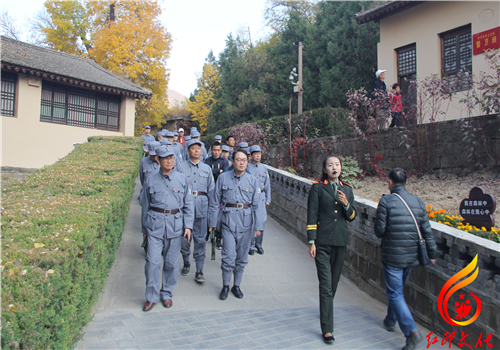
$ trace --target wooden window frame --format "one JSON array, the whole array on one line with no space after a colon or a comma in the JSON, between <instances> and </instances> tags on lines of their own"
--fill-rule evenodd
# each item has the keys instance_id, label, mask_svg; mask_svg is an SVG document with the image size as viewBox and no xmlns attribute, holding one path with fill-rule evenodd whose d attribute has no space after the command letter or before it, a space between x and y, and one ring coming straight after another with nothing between
<instances>
[{"instance_id":1,"label":"wooden window frame","mask_svg":"<svg viewBox=\"0 0 500 350\"><path fill-rule=\"evenodd\" d=\"M1 71L1 115L8 117L15 117L16 99L18 79L18 74L5 71ZM7 106L9 108L3 108Z\"/></svg>"},{"instance_id":2,"label":"wooden window frame","mask_svg":"<svg viewBox=\"0 0 500 350\"><path fill-rule=\"evenodd\" d=\"M41 104L40 121L45 122L89 128L113 131L120 131L120 120L121 98L119 95L106 94L47 81L42 81L42 89Z\"/></svg>"},{"instance_id":3,"label":"wooden window frame","mask_svg":"<svg viewBox=\"0 0 500 350\"><path fill-rule=\"evenodd\" d=\"M467 24L467 25L439 34L441 41L441 77L452 77L465 68L470 73L468 77L464 77L464 81L459 83L456 91L465 91L472 88L471 78L472 74L473 46L472 37L471 24ZM455 69L446 69L446 51L453 46L455 53ZM467 45L467 36L470 40L469 53L465 52L464 54L470 56L465 58L467 58L468 64L461 64L462 54L465 50L460 50ZM454 39L454 44L448 45L446 41Z\"/></svg>"}]
</instances>

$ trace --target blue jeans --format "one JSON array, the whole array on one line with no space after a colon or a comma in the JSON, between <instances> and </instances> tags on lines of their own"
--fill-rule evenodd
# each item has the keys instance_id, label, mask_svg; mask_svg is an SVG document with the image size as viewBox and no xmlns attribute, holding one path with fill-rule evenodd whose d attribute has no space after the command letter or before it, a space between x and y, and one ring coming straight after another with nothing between
<instances>
[{"instance_id":1,"label":"blue jeans","mask_svg":"<svg viewBox=\"0 0 500 350\"><path fill-rule=\"evenodd\" d=\"M398 321L401 330L406 337L417 331L416 325L404 298L404 286L409 277L412 267L402 268L397 268L383 264L383 269L386 287L386 292L389 302L387 315L384 321L389 325L395 326Z\"/></svg>"}]
</instances>

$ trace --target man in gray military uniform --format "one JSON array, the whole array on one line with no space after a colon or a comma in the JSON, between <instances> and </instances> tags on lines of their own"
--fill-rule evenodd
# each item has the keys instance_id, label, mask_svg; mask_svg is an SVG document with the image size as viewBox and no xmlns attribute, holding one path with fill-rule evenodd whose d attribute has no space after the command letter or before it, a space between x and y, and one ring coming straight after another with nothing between
<instances>
[{"instance_id":1,"label":"man in gray military uniform","mask_svg":"<svg viewBox=\"0 0 500 350\"><path fill-rule=\"evenodd\" d=\"M145 134L140 136L144 139L144 144L143 149L144 153L143 155L144 157L147 156L148 152L148 146L147 146L150 142L155 141L155 137L150 134L151 128L150 126L145 126L144 129Z\"/></svg>"},{"instance_id":2,"label":"man in gray military uniform","mask_svg":"<svg viewBox=\"0 0 500 350\"><path fill-rule=\"evenodd\" d=\"M259 205L261 201L261 192L256 177L246 173L248 162L246 154L242 151L236 151L233 155L233 162L234 170L221 174L218 179L213 196L210 200L209 213L209 228L213 229L217 228L218 215L221 203L224 204L219 227L222 232L223 239L222 260L221 267L222 271L223 287L219 297L223 300L227 299L231 280L234 274L234 284L230 291L238 298L243 298L243 294L240 289L244 268L248 262L248 253L253 237L259 235L264 228L264 224L259 213Z\"/></svg>"},{"instance_id":3,"label":"man in gray military uniform","mask_svg":"<svg viewBox=\"0 0 500 350\"><path fill-rule=\"evenodd\" d=\"M161 146L160 142L153 141L148 144L148 151L149 157L141 159L139 170L140 182L143 187L148 177L157 172L160 166L157 159L155 151L159 146Z\"/></svg>"},{"instance_id":4,"label":"man in gray military uniform","mask_svg":"<svg viewBox=\"0 0 500 350\"><path fill-rule=\"evenodd\" d=\"M261 163L262 151L259 145L253 145L249 150L251 157L247 170L259 180L259 185L262 193L260 207L264 223L264 226L267 219L267 212L266 207L270 205L271 201L271 192L270 181L267 168ZM254 250L256 250L258 254L265 254L262 246L264 230L260 235L253 240L249 253L250 255L254 255Z\"/></svg>"},{"instance_id":5,"label":"man in gray military uniform","mask_svg":"<svg viewBox=\"0 0 500 350\"><path fill-rule=\"evenodd\" d=\"M188 153L191 158L183 163L176 169L187 176L190 187L195 200L195 208L192 238L194 245L193 258L196 263L196 268L195 281L202 284L206 282L203 275L203 271L205 256L206 242L205 238L208 231L208 205L210 197L212 196L215 184L211 168L200 160L202 146L200 140L190 140L188 143ZM183 241L181 251L183 257L184 265L180 275L186 276L190 270L190 262L189 257L191 252L190 241Z\"/></svg>"},{"instance_id":6,"label":"man in gray military uniform","mask_svg":"<svg viewBox=\"0 0 500 350\"><path fill-rule=\"evenodd\" d=\"M202 145L201 148L202 152L200 160L204 163L208 156L207 153L207 149L206 151L205 145L200 139L201 134L196 130L193 130L191 134L191 138L192 140L195 139L200 141Z\"/></svg>"},{"instance_id":7,"label":"man in gray military uniform","mask_svg":"<svg viewBox=\"0 0 500 350\"><path fill-rule=\"evenodd\" d=\"M194 214L194 200L189 187L187 177L183 174L174 169L175 160L173 151L164 146L160 146L155 150L160 164L160 170L148 178L144 185L140 201L142 208L141 218L144 224L143 234L147 236L148 241L147 247L145 271L146 279L146 291L145 295L147 300L143 307L143 311L149 311L161 299L164 307L169 308L173 305L172 299L173 295L173 290L177 283L179 258L182 239L189 240L193 226ZM162 286L160 291L160 272L163 261Z\"/></svg>"}]
</instances>

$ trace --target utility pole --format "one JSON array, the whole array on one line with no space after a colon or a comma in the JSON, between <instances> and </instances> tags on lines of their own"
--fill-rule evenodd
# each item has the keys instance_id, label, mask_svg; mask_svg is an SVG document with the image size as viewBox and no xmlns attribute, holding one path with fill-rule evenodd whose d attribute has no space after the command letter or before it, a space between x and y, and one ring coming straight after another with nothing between
<instances>
[{"instance_id":1,"label":"utility pole","mask_svg":"<svg viewBox=\"0 0 500 350\"><path fill-rule=\"evenodd\" d=\"M298 89L299 87L298 96L298 114L302 114L303 112L303 78L302 74L303 68L302 55L302 51L303 45L302 47L302 42L299 42L298 49L298 60L299 58L298 65Z\"/></svg>"}]
</instances>

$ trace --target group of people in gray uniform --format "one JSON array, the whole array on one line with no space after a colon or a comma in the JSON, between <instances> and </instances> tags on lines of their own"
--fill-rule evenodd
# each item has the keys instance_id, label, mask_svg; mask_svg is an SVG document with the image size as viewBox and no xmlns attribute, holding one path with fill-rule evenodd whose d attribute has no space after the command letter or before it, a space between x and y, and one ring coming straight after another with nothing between
<instances>
[{"instance_id":1,"label":"group of people in gray uniform","mask_svg":"<svg viewBox=\"0 0 500 350\"><path fill-rule=\"evenodd\" d=\"M142 311L150 311L160 300L165 308L172 307L173 290L177 283L180 254L184 263L180 273L184 276L189 274L191 265L190 258L192 244L194 263L196 267L195 281L200 284L206 283L203 273L206 245L210 231L215 230L217 237L217 247L221 249L222 289L218 298L225 301L230 291L236 298L244 298L240 288L244 269L248 262L248 254L265 254L262 244L265 222L267 218L266 208L271 202L270 183L267 168L261 164L262 151L259 145L248 147L247 143L241 141L236 149L233 135L226 138L226 145L221 145L222 137L217 134L208 152L196 128L192 128L189 136L179 139L179 133L162 130L154 138L150 133L150 127L146 125L144 136L144 157L141 161L139 172L142 188L139 198L142 209L141 220L144 247L146 254L145 274L146 278L146 301Z\"/></svg>"}]
</instances>

